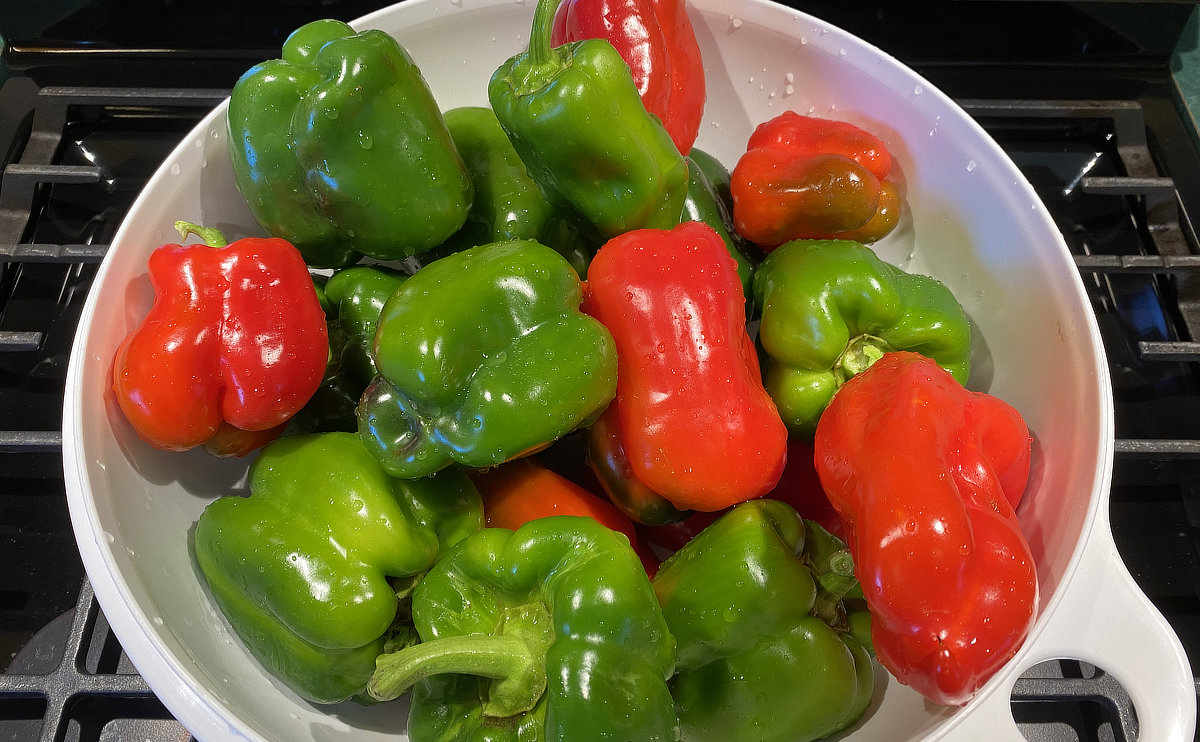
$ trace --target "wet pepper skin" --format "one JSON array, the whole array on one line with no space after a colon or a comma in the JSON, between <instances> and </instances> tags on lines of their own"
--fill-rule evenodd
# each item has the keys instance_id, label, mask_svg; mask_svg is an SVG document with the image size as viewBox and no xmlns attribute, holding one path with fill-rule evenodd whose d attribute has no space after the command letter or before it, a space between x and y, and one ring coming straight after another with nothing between
<instances>
[{"instance_id":1,"label":"wet pepper skin","mask_svg":"<svg viewBox=\"0 0 1200 742\"><path fill-rule=\"evenodd\" d=\"M791 431L810 440L821 413L842 384L889 351L911 350L933 358L963 384L970 374L971 334L968 318L951 291L934 278L904 271L883 261L867 246L848 240L794 240L775 249L758 268L754 280L755 302L761 312L759 342L768 356L764 364L765 383Z\"/></svg>"},{"instance_id":2,"label":"wet pepper skin","mask_svg":"<svg viewBox=\"0 0 1200 742\"><path fill-rule=\"evenodd\" d=\"M705 74L698 42L683 0L566 0L558 9L554 19L552 42L555 46L586 39L603 39L610 42L629 66L635 84L647 110L661 120L680 153L688 155L698 134L706 98Z\"/></svg>"},{"instance_id":3,"label":"wet pepper skin","mask_svg":"<svg viewBox=\"0 0 1200 742\"><path fill-rule=\"evenodd\" d=\"M760 498L737 506L713 522L662 564L653 582L669 628L678 641L677 675L671 680L684 742L810 742L852 725L868 708L875 682L869 648L853 633L850 613L866 613L856 607L849 609L843 598L859 594L852 563L843 543L811 521L805 521L787 503Z\"/></svg>"},{"instance_id":4,"label":"wet pepper skin","mask_svg":"<svg viewBox=\"0 0 1200 742\"><path fill-rule=\"evenodd\" d=\"M364 394L358 408L359 430L368 446L395 477L420 477L454 463L471 468L489 467L540 450L566 434L593 421L615 394L617 362L612 336L599 322L581 312L582 283L567 261L553 249L533 241L510 241L475 247L431 263L400 285L383 306L372 352L378 374Z\"/></svg>"},{"instance_id":5,"label":"wet pepper skin","mask_svg":"<svg viewBox=\"0 0 1200 742\"><path fill-rule=\"evenodd\" d=\"M586 239L567 217L551 204L529 173L493 112L488 107L460 107L445 112L445 122L470 174L475 187L475 199L465 225L440 247L430 252L432 258L476 246L511 239L534 240L553 248L565 257L582 277L597 246Z\"/></svg>"},{"instance_id":6,"label":"wet pepper skin","mask_svg":"<svg viewBox=\"0 0 1200 742\"><path fill-rule=\"evenodd\" d=\"M890 178L893 160L885 144L876 136L848 122L816 118L787 111L757 127L748 140L746 150L732 171L731 190L735 227L746 239L768 250L789 240L828 238L847 239L870 243L883 238L896 227L902 205L898 187Z\"/></svg>"},{"instance_id":7,"label":"wet pepper skin","mask_svg":"<svg viewBox=\"0 0 1200 742\"><path fill-rule=\"evenodd\" d=\"M1033 558L1014 511L1028 480L1032 440L1020 413L996 397L966 390L935 362L912 352L889 353L840 388L816 429L815 459L821 483L841 517L872 618L872 635L879 660L895 677L934 702L950 706L964 703L1018 651L1034 622L1038 601L1038 583Z\"/></svg>"},{"instance_id":8,"label":"wet pepper skin","mask_svg":"<svg viewBox=\"0 0 1200 742\"><path fill-rule=\"evenodd\" d=\"M642 103L627 64L608 41L591 38L554 47L551 41L553 16L561 0L540 0L535 11L528 51L507 60L493 75L487 88L490 105L532 177L555 205L571 215L602 240L638 228L669 228L678 221L688 191L688 166L660 121L648 112Z\"/></svg>"},{"instance_id":9,"label":"wet pepper skin","mask_svg":"<svg viewBox=\"0 0 1200 742\"><path fill-rule=\"evenodd\" d=\"M417 586L413 598L413 618L422 643L380 657L367 691L378 700L392 700L413 686L408 731L414 740L445 742L486 739L495 742L578 742L582 740L665 742L676 740L676 712L666 681L675 665L675 645L643 566L624 536L586 516L557 515L529 521L514 531L490 527L469 537L450 550Z\"/></svg>"},{"instance_id":10,"label":"wet pepper skin","mask_svg":"<svg viewBox=\"0 0 1200 742\"><path fill-rule=\"evenodd\" d=\"M230 149L237 184L257 220L273 235L285 237L298 247L312 266L340 267L356 262L363 254L382 260L402 259L438 246L464 223L473 200L473 184L445 126L440 110L418 67L395 39L379 29L360 32L337 20L318 20L300 27L284 42L281 59L268 60L251 68L236 82L231 95L228 118Z\"/></svg>"},{"instance_id":11,"label":"wet pepper skin","mask_svg":"<svg viewBox=\"0 0 1200 742\"><path fill-rule=\"evenodd\" d=\"M604 428L616 432L631 475L678 509L715 510L767 493L779 479L786 459L786 428L763 385L754 345L746 329L745 300L733 258L714 229L700 222L688 222L670 230L638 230L610 240L600 248L590 267L585 310L610 330L616 343L619 369L616 399L604 413ZM612 477L599 472L601 482Z\"/></svg>"},{"instance_id":12,"label":"wet pepper skin","mask_svg":"<svg viewBox=\"0 0 1200 742\"><path fill-rule=\"evenodd\" d=\"M283 239L246 238L227 245L219 233L179 222L183 235L196 230L207 238L208 244L167 244L153 251L148 261L148 274L156 298L148 314L117 348L113 370L113 388L119 406L139 437L156 447L177 452L206 444L215 453L241 455L275 437L317 390L325 371L329 345L325 317L301 253Z\"/></svg>"},{"instance_id":13,"label":"wet pepper skin","mask_svg":"<svg viewBox=\"0 0 1200 742\"><path fill-rule=\"evenodd\" d=\"M386 474L354 433L333 432L284 437L267 446L251 466L249 476L250 497L232 495L213 501L200 515L194 533L194 555L208 588L234 630L262 666L310 702L335 703L361 695L387 642L402 640L404 628L412 631L399 599L447 548L483 527L481 496L462 472L450 471L416 481L399 480Z\"/></svg>"}]
</instances>

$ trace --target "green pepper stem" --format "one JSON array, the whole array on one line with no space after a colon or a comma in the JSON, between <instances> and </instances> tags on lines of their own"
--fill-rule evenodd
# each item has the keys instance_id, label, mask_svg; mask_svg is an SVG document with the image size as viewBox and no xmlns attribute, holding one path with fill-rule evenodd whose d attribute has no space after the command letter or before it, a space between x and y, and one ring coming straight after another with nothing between
<instances>
[{"instance_id":1,"label":"green pepper stem","mask_svg":"<svg viewBox=\"0 0 1200 742\"><path fill-rule=\"evenodd\" d=\"M829 571L822 570L816 577L822 591L833 601L840 601L857 586L858 582L854 574L854 562L849 549L841 549L829 556Z\"/></svg>"},{"instance_id":2,"label":"green pepper stem","mask_svg":"<svg viewBox=\"0 0 1200 742\"><path fill-rule=\"evenodd\" d=\"M536 661L527 642L517 636L474 634L441 638L413 645L400 651L378 656L375 669L367 685L367 693L376 700L389 701L399 697L420 680L439 674L465 674L485 677L500 681L499 686L509 683L522 684L531 673L531 667ZM529 710L540 696L545 687L538 687L535 692L526 691L528 702L505 703L494 694L490 700L501 704L485 710L494 716L509 716Z\"/></svg>"},{"instance_id":3,"label":"green pepper stem","mask_svg":"<svg viewBox=\"0 0 1200 742\"><path fill-rule=\"evenodd\" d=\"M186 239L189 234L193 234L200 238L205 245L212 247L224 247L229 244L223 233L214 228L203 227L183 220L174 222L175 229L180 233L182 239Z\"/></svg>"},{"instance_id":4,"label":"green pepper stem","mask_svg":"<svg viewBox=\"0 0 1200 742\"><path fill-rule=\"evenodd\" d=\"M552 33L554 17L562 0L539 0L535 10L529 45L530 60L535 66L539 67L550 62L552 57Z\"/></svg>"},{"instance_id":5,"label":"green pepper stem","mask_svg":"<svg viewBox=\"0 0 1200 742\"><path fill-rule=\"evenodd\" d=\"M837 361L836 367L843 375L844 381L864 371L892 349L888 342L882 338L867 334L863 334L852 339Z\"/></svg>"}]
</instances>

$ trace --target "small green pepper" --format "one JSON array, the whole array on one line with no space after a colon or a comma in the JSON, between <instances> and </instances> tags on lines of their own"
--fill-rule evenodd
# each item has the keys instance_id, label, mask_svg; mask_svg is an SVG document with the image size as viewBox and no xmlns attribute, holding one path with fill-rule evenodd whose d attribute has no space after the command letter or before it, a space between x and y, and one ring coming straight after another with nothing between
<instances>
[{"instance_id":1,"label":"small green pepper","mask_svg":"<svg viewBox=\"0 0 1200 742\"><path fill-rule=\"evenodd\" d=\"M438 259L407 279L389 298L380 316L373 355L378 375L363 395L358 411L360 434L391 475L417 478L455 462L470 468L490 467L543 448L562 436L593 421L616 394L616 353L613 338L601 323L581 312L582 283L567 261L552 249L534 241L510 241L476 247Z\"/></svg>"},{"instance_id":2,"label":"small green pepper","mask_svg":"<svg viewBox=\"0 0 1200 742\"><path fill-rule=\"evenodd\" d=\"M443 742L465 740L663 742L675 740L676 714L667 685L675 660L673 640L639 558L622 535L586 516L559 515L532 520L513 531L491 527L466 538L439 561L414 590L412 612L421 643L380 657L367 691L376 699L389 701L413 687L408 731L413 739Z\"/></svg>"},{"instance_id":3,"label":"small green pepper","mask_svg":"<svg viewBox=\"0 0 1200 742\"><path fill-rule=\"evenodd\" d=\"M327 278L318 276L313 279L326 318L329 338L329 355L325 374L321 385L297 415L293 417L285 434L328 432L334 431L355 432L357 428L356 407L359 399L375 373L371 352L379 317L386 300L405 278L405 274L380 266L361 265L342 269Z\"/></svg>"},{"instance_id":4,"label":"small green pepper","mask_svg":"<svg viewBox=\"0 0 1200 742\"><path fill-rule=\"evenodd\" d=\"M871 653L852 635L842 598L857 586L849 551L837 539L781 501L760 498L740 505L718 518L661 565L653 581L669 629L678 642L678 672L670 684L679 714L681 737L685 742L808 742L851 726L868 708L875 683Z\"/></svg>"},{"instance_id":5,"label":"small green pepper","mask_svg":"<svg viewBox=\"0 0 1200 742\"><path fill-rule=\"evenodd\" d=\"M437 251L439 256L480 245L513 239L532 239L553 248L565 256L581 277L585 275L588 262L595 249L560 211L552 206L530 175L491 109L486 107L461 107L445 112L445 122L471 176L475 189L475 200L465 225Z\"/></svg>"},{"instance_id":6,"label":"small green pepper","mask_svg":"<svg viewBox=\"0 0 1200 742\"><path fill-rule=\"evenodd\" d=\"M640 228L668 229L677 225L688 187L688 166L661 122L646 111L628 65L608 40L588 39L553 47L551 41L554 16L560 0L540 0L535 11L528 51L508 59L492 76L487 93L494 112L532 176L552 202L607 238Z\"/></svg>"},{"instance_id":7,"label":"small green pepper","mask_svg":"<svg viewBox=\"0 0 1200 742\"><path fill-rule=\"evenodd\" d=\"M335 272L326 283L325 292L344 340L340 364L342 371L359 389L360 394L375 376L376 371L372 355L375 336L383 308L390 297L406 278L406 274L381 266L364 266L351 267Z\"/></svg>"},{"instance_id":8,"label":"small green pepper","mask_svg":"<svg viewBox=\"0 0 1200 742\"><path fill-rule=\"evenodd\" d=\"M446 549L483 527L482 499L465 474L454 470L416 481L401 481L387 475L354 433L331 433L284 437L266 446L249 470L250 497L229 495L207 505L194 530L194 555L204 581L234 631L264 668L306 699L318 703L335 703L361 694L387 641L406 629L400 598Z\"/></svg>"},{"instance_id":9,"label":"small green pepper","mask_svg":"<svg viewBox=\"0 0 1200 742\"><path fill-rule=\"evenodd\" d=\"M364 254L383 260L403 259L438 246L463 224L473 199L472 182L445 126L436 102L419 68L396 40L380 29L357 32L339 20L318 20L298 28L284 42L281 59L268 60L251 68L233 85L228 114L230 149L237 184L255 217L270 234L286 238L298 248L311 266L339 267L354 263Z\"/></svg>"},{"instance_id":10,"label":"small green pepper","mask_svg":"<svg viewBox=\"0 0 1200 742\"><path fill-rule=\"evenodd\" d=\"M768 356L764 363L764 382L790 430L811 439L819 417L840 385L890 351L909 350L930 357L964 384L970 374L971 326L961 306L947 287L931 277L906 272L881 260L869 247L847 240L795 240L779 246L759 265L754 278L754 297L761 314L758 340Z\"/></svg>"}]
</instances>

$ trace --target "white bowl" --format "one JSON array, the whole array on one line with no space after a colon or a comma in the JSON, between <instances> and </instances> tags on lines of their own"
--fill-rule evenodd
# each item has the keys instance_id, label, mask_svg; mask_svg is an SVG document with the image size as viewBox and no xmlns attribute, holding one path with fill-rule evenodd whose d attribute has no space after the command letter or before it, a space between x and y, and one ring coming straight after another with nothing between
<instances>
[{"instance_id":1,"label":"white bowl","mask_svg":"<svg viewBox=\"0 0 1200 742\"><path fill-rule=\"evenodd\" d=\"M965 707L936 707L880 672L873 706L848 738L868 740L958 739L1022 740L1008 707L1012 686L1022 672L1046 658L1077 658L1108 670L1131 693L1143 740L1192 740L1196 701L1188 662L1174 633L1131 580L1114 547L1107 518L1113 442L1112 394L1102 343L1080 277L1061 237L1030 185L989 136L946 96L888 55L811 16L761 0L691 0L690 13L705 56L708 108L697 145L732 167L754 126L788 109L852 121L883 137L892 151L906 188L907 210L898 230L878 246L883 257L908 269L936 276L953 290L976 325L976 371L969 385L1005 399L1023 413L1037 439L1031 482L1019 514L1037 563L1042 593L1038 620L1022 651ZM151 299L144 266L154 246L177 240L171 226L178 218L220 228L231 238L261 233L233 184L222 103L191 132L163 164L132 207L101 267L81 320L68 376L64 418L64 462L70 509L80 551L102 608L130 658L171 712L200 739L305 740L404 740L404 704L319 708L300 700L259 668L229 630L198 581L188 550L189 529L209 500L232 491L244 478L246 461L217 461L203 453L167 454L141 444L115 408L109 388L114 348L145 314ZM442 108L486 104L486 82L495 68L526 45L535 0L410 0L359 19L355 28L379 27L395 35L420 65Z\"/></svg>"}]
</instances>

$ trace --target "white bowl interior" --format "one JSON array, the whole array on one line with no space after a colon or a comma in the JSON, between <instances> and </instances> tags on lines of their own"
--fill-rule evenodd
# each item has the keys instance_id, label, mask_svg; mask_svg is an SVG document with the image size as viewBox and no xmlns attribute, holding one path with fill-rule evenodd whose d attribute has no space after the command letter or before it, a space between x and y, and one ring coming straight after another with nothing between
<instances>
[{"instance_id":1,"label":"white bowl interior","mask_svg":"<svg viewBox=\"0 0 1200 742\"><path fill-rule=\"evenodd\" d=\"M1077 547L1105 499L1111 453L1111 397L1100 339L1076 269L1053 223L1025 180L991 139L947 98L889 56L810 16L762 1L693 0L689 7L705 58L708 89L706 117L697 145L732 167L754 126L787 109L853 121L882 136L892 150L906 190L907 211L899 229L878 247L884 257L908 269L937 277L953 290L976 325L976 368L970 386L1002 397L1022 411L1037 439L1032 480L1020 515L1039 567L1044 622L1052 619L1054 596L1068 587ZM263 673L227 629L196 577L187 544L193 523L207 502L240 486L246 461L218 461L202 453L172 454L153 450L137 440L112 403L110 365L116 346L143 316L151 300L144 265L155 246L177 240L171 225L179 218L220 228L231 238L261 233L236 190L228 157L223 104L180 144L137 200L111 247L83 314L69 378L64 431L68 490L79 546L102 606L131 659L168 706L199 738L404 740L403 705L311 707ZM528 0L412 0L361 19L356 27L380 27L396 36L421 66L442 108L486 104L486 82L494 69L526 45L535 1ZM944 732L962 710L936 708L880 672L876 703L851 739L918 739ZM1026 669L1013 662L1009 676Z\"/></svg>"}]
</instances>

